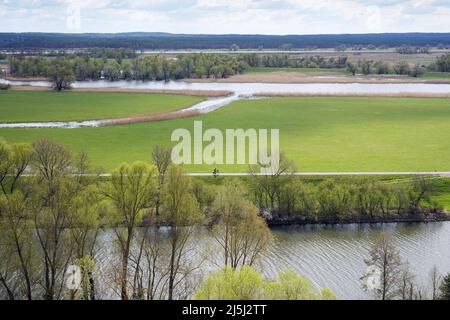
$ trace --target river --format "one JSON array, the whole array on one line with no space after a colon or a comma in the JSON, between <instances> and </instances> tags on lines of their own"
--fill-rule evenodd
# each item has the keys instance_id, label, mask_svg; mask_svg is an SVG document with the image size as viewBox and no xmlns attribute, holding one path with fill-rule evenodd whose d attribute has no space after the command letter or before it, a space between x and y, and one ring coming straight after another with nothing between
<instances>
[{"instance_id":1,"label":"river","mask_svg":"<svg viewBox=\"0 0 450 320\"><path fill-rule=\"evenodd\" d=\"M363 290L360 279L363 275L367 267L363 260L368 258L369 251L377 236L382 232L389 234L400 253L404 261L408 261L419 285L428 293L430 286L430 273L435 264L443 275L450 272L450 222L434 223L400 224L346 225L326 226L322 225L279 227L273 229L274 243L255 268L270 278L274 278L281 270L290 269L309 278L317 288L330 288L337 294L340 299L371 299L370 295ZM201 267L195 276L204 278L209 272L219 268L222 253L214 239L206 230L201 229L194 234L188 246L191 250L188 256L191 265L195 265L198 261L202 259ZM97 258L103 272L107 272L108 267L115 264L111 262L112 252L111 247L113 236L111 232L107 231L100 237L99 251Z\"/></svg>"},{"instance_id":2,"label":"river","mask_svg":"<svg viewBox=\"0 0 450 320\"><path fill-rule=\"evenodd\" d=\"M450 93L450 84L408 83L376 83L372 84L366 83L310 83L294 84L272 83L232 83L210 82L195 82L173 81L168 82L158 81L116 81L114 82L102 80L98 81L78 81L73 83L72 88L109 88L132 89L167 90L187 90L210 91L228 91L233 92L239 95L245 95L282 93L313 94L388 94L411 93L417 94L424 93L428 93L445 94ZM0 79L0 83L9 83L14 85L43 86L51 85L46 81L11 81Z\"/></svg>"}]
</instances>

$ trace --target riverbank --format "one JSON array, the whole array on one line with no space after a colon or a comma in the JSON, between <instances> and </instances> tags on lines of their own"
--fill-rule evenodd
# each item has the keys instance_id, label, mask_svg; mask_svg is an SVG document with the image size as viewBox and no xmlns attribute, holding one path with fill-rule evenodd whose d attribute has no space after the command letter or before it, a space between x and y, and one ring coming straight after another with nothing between
<instances>
[{"instance_id":1,"label":"riverbank","mask_svg":"<svg viewBox=\"0 0 450 320\"><path fill-rule=\"evenodd\" d=\"M288 92L278 93L274 92L272 93L257 93L252 96L261 98L284 97L373 97L396 98L450 98L450 93L419 93L409 92L387 93L354 93L350 94L346 93L298 93L294 92L290 93Z\"/></svg>"},{"instance_id":2,"label":"riverbank","mask_svg":"<svg viewBox=\"0 0 450 320\"><path fill-rule=\"evenodd\" d=\"M281 92L268 92L264 93L256 93L251 96L263 98L280 97L366 97L419 98L450 98L450 93L419 93L409 92L387 93L335 93ZM71 88L70 92L78 92L117 93L138 93L161 94L169 94L178 95L199 97L218 98L227 97L233 94L233 91L221 90L175 90L143 89L109 88ZM53 89L49 87L37 86L30 86L12 85L9 90L14 91L53 91Z\"/></svg>"},{"instance_id":3,"label":"riverbank","mask_svg":"<svg viewBox=\"0 0 450 320\"><path fill-rule=\"evenodd\" d=\"M237 74L226 78L189 78L177 80L172 80L172 82L201 83L233 83L237 84L242 83L291 84L408 84L412 83L419 84L450 84L450 78L434 77L414 77L399 75L356 75L356 76L341 74L331 71L330 73L322 72L318 73L291 71L269 71L267 72L261 72ZM28 83L47 81L45 77L16 77L8 76L3 79L10 81L16 81ZM111 81L112 84L118 81Z\"/></svg>"},{"instance_id":4,"label":"riverbank","mask_svg":"<svg viewBox=\"0 0 450 320\"><path fill-rule=\"evenodd\" d=\"M279 217L272 219L266 219L267 223L270 227L283 226L308 225L338 225L361 224L378 224L401 223L430 223L450 221L450 214L446 212L428 212L430 213L414 214L401 214L403 215L394 214L372 217L359 215L346 218L335 218L331 217L319 218L310 218L302 216L288 217Z\"/></svg>"},{"instance_id":5,"label":"riverbank","mask_svg":"<svg viewBox=\"0 0 450 320\"><path fill-rule=\"evenodd\" d=\"M168 94L188 96L203 97L208 97L212 98L217 97L225 97L230 95L233 93L231 91L221 90L171 90L149 89L116 88L73 88L69 90L72 92L87 92L110 93L138 93L161 94ZM11 85L9 90L14 91L53 91L52 87L44 86L20 85Z\"/></svg>"}]
</instances>

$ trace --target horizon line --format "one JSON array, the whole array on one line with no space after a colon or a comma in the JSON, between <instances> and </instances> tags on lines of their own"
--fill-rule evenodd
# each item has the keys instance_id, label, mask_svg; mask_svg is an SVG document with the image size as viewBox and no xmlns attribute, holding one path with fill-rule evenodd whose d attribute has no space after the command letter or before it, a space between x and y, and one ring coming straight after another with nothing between
<instances>
[{"instance_id":1,"label":"horizon line","mask_svg":"<svg viewBox=\"0 0 450 320\"><path fill-rule=\"evenodd\" d=\"M35 31L31 32L27 31L8 31L6 32L0 31L0 34L50 34L73 35L100 35L141 34L166 35L189 36L276 36L280 37L295 36L335 36L358 35L373 35L396 34L403 35L412 34L450 34L450 31L441 32L436 31L430 32L422 31L400 32L386 32L344 33L320 33L314 34L310 33L304 34L283 34L249 33L179 33L159 31L142 31L96 32L68 32L46 31Z\"/></svg>"}]
</instances>

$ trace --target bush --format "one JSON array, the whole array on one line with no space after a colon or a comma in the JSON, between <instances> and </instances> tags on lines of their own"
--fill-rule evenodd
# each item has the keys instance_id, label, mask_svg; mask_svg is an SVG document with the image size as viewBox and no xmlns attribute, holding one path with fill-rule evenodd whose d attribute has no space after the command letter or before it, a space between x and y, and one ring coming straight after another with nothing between
<instances>
[{"instance_id":1,"label":"bush","mask_svg":"<svg viewBox=\"0 0 450 320\"><path fill-rule=\"evenodd\" d=\"M434 63L436 71L441 72L450 72L450 54L446 54L437 58L435 63Z\"/></svg>"},{"instance_id":2,"label":"bush","mask_svg":"<svg viewBox=\"0 0 450 320\"><path fill-rule=\"evenodd\" d=\"M290 270L280 272L276 281L267 280L259 273L250 267L244 267L238 270L226 267L219 271L210 273L194 296L194 300L294 300L336 300L337 298L333 292L328 289L316 290L310 281L306 278L297 274Z\"/></svg>"},{"instance_id":3,"label":"bush","mask_svg":"<svg viewBox=\"0 0 450 320\"><path fill-rule=\"evenodd\" d=\"M403 61L401 62L399 62L394 68L395 73L399 75L408 75L410 72L410 67L408 63Z\"/></svg>"}]
</instances>

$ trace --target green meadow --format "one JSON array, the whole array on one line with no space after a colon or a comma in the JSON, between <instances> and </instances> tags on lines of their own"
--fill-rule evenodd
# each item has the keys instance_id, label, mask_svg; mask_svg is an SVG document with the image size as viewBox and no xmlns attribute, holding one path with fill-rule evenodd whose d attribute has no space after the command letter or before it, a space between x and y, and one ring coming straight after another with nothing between
<instances>
[{"instance_id":1,"label":"green meadow","mask_svg":"<svg viewBox=\"0 0 450 320\"><path fill-rule=\"evenodd\" d=\"M450 99L363 98L359 97L297 97L250 100L241 100L214 112L196 117L156 122L111 127L70 129L0 129L0 136L10 142L29 142L43 138L49 138L66 145L76 152L83 150L89 154L93 166L109 171L122 163L140 160L149 161L153 145L175 146L170 137L174 129L185 128L193 132L194 120L203 121L204 130L211 128L225 129L254 128L280 129L280 146L282 151L296 163L298 171L308 172L405 171L450 171ZM144 95L137 97L130 95L130 100L115 103L123 114L139 113L132 102L156 96ZM37 107L23 107L29 114L19 115L23 121L32 119L53 120L62 118L45 118ZM157 96L159 100L179 101L179 107L194 102L197 98ZM218 166L221 172L247 171L246 165ZM203 165L188 165L186 169L193 172L209 172L214 167ZM82 95L89 101L97 100L98 92ZM1 105L2 109L11 113L18 106L12 103L7 107ZM162 105L173 105L160 102L159 108L150 109L161 111ZM107 107L101 111L102 116L109 115ZM87 119L78 114L80 120ZM9 117L4 120L13 120Z\"/></svg>"},{"instance_id":2,"label":"green meadow","mask_svg":"<svg viewBox=\"0 0 450 320\"><path fill-rule=\"evenodd\" d=\"M141 114L147 114L177 110L197 103L205 98L175 95L135 93L60 92L62 93L40 91L5 91L0 93L0 122L28 122L51 121L72 121L93 120L124 117L125 116Z\"/></svg>"},{"instance_id":3,"label":"green meadow","mask_svg":"<svg viewBox=\"0 0 450 320\"><path fill-rule=\"evenodd\" d=\"M418 77L421 78L429 78L446 79L450 79L450 72L439 72L427 71Z\"/></svg>"}]
</instances>

